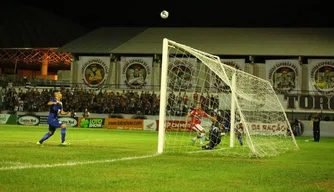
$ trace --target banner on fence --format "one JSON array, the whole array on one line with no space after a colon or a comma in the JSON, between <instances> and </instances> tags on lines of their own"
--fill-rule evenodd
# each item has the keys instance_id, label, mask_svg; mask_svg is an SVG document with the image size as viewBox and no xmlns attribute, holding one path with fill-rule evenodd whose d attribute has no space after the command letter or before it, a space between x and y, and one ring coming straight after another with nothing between
<instances>
[{"instance_id":1,"label":"banner on fence","mask_svg":"<svg viewBox=\"0 0 334 192\"><path fill-rule=\"evenodd\" d=\"M102 128L104 127L105 119L103 118L87 118L79 117L78 120L78 127L85 128Z\"/></svg>"},{"instance_id":2,"label":"banner on fence","mask_svg":"<svg viewBox=\"0 0 334 192\"><path fill-rule=\"evenodd\" d=\"M175 120L167 120L166 123L166 130L171 131L190 131L190 128L188 127L186 127L186 123L185 121ZM188 125L189 127L189 124Z\"/></svg>"},{"instance_id":3,"label":"banner on fence","mask_svg":"<svg viewBox=\"0 0 334 192\"><path fill-rule=\"evenodd\" d=\"M39 125L40 121L38 116L32 115L19 115L17 121L18 124L23 125Z\"/></svg>"},{"instance_id":4,"label":"banner on fence","mask_svg":"<svg viewBox=\"0 0 334 192\"><path fill-rule=\"evenodd\" d=\"M287 126L285 125L276 124L264 123L248 123L248 129L251 134L271 135L285 135L287 130Z\"/></svg>"},{"instance_id":5,"label":"banner on fence","mask_svg":"<svg viewBox=\"0 0 334 192\"><path fill-rule=\"evenodd\" d=\"M159 121L157 120L149 120L145 119L143 122L143 130L148 131L157 131L157 127L158 127L157 125Z\"/></svg>"},{"instance_id":6,"label":"banner on fence","mask_svg":"<svg viewBox=\"0 0 334 192\"><path fill-rule=\"evenodd\" d=\"M105 119L105 128L116 129L134 130L143 130L144 122L143 124L144 120L142 119L124 119L112 118L109 118ZM153 128L153 125L152 126Z\"/></svg>"},{"instance_id":7,"label":"banner on fence","mask_svg":"<svg viewBox=\"0 0 334 192\"><path fill-rule=\"evenodd\" d=\"M16 119L17 121L16 115L6 114L0 114L0 124L16 124Z\"/></svg>"}]
</instances>

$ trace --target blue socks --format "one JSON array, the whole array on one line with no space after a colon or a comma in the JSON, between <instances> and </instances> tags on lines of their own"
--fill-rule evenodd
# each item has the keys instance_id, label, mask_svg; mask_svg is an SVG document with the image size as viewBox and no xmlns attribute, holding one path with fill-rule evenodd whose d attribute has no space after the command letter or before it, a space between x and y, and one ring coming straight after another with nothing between
<instances>
[{"instance_id":1,"label":"blue socks","mask_svg":"<svg viewBox=\"0 0 334 192\"><path fill-rule=\"evenodd\" d=\"M49 132L47 132L39 142L42 143L46 140L53 135L54 134L52 134Z\"/></svg>"},{"instance_id":2,"label":"blue socks","mask_svg":"<svg viewBox=\"0 0 334 192\"><path fill-rule=\"evenodd\" d=\"M243 145L242 136L238 136L238 138L240 145Z\"/></svg>"},{"instance_id":3,"label":"blue socks","mask_svg":"<svg viewBox=\"0 0 334 192\"><path fill-rule=\"evenodd\" d=\"M65 142L66 132L66 128L61 128L61 142L64 143Z\"/></svg>"},{"instance_id":4,"label":"blue socks","mask_svg":"<svg viewBox=\"0 0 334 192\"><path fill-rule=\"evenodd\" d=\"M65 142L66 134L66 128L61 128L61 142L63 143ZM42 144L42 143L53 135L53 133L47 132L42 138L39 142Z\"/></svg>"}]
</instances>

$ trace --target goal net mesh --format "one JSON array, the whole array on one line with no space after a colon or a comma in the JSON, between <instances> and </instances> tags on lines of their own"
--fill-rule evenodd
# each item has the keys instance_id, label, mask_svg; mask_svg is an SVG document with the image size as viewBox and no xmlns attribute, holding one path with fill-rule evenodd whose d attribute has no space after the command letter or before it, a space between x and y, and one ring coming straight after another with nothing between
<instances>
[{"instance_id":1,"label":"goal net mesh","mask_svg":"<svg viewBox=\"0 0 334 192\"><path fill-rule=\"evenodd\" d=\"M298 149L298 147L285 112L269 81L257 77L228 65L222 63L219 57L195 49L170 40L165 39L163 52L161 88L160 92L161 98L160 114L159 141L159 148L160 152L169 153L182 153L195 154L202 153L214 155L227 156L262 157L275 156L280 154ZM219 144L210 150L201 149L211 141L209 140L202 141L200 138L195 140L199 134L190 128L190 123L186 126L186 115L190 113L195 107L197 103L201 103L201 107L208 115L216 117L220 124L221 136L221 140ZM205 130L206 137L208 138L212 121L208 118L203 117L201 125ZM238 124L242 125L243 129L236 129Z\"/></svg>"}]
</instances>

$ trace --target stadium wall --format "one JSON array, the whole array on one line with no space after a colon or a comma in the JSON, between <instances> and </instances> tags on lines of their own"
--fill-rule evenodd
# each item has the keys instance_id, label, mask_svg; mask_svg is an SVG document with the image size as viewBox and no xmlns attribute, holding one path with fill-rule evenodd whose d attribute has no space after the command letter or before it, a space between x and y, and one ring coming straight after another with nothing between
<instances>
[{"instance_id":1,"label":"stadium wall","mask_svg":"<svg viewBox=\"0 0 334 192\"><path fill-rule=\"evenodd\" d=\"M79 117L64 116L59 119L65 123L72 127L85 128L104 128L113 129L134 130L155 131L159 131L159 116L152 116L148 115L141 119L139 115L119 114L115 114L115 117L111 118L106 114L93 114L88 118L84 118L78 113ZM46 120L48 113L46 112L41 112L33 114L18 113L17 115L9 114L0 114L0 124L9 124L30 125L34 125L38 126L43 125L48 125ZM172 120L167 120L167 129L171 130L186 131L190 131L185 126L184 117L179 117ZM322 121L320 125L321 129L321 137L334 137L334 121ZM306 136L313 137L313 129L312 125L309 121L305 120L301 121L303 125L303 132L302 136ZM207 120L203 120L203 127L209 127L211 123Z\"/></svg>"},{"instance_id":2,"label":"stadium wall","mask_svg":"<svg viewBox=\"0 0 334 192\"><path fill-rule=\"evenodd\" d=\"M330 121L321 121L320 126L320 137L334 137L334 122ZM305 136L309 136L313 137L313 127L310 121L300 121L303 123L304 127L304 131L302 135Z\"/></svg>"}]
</instances>

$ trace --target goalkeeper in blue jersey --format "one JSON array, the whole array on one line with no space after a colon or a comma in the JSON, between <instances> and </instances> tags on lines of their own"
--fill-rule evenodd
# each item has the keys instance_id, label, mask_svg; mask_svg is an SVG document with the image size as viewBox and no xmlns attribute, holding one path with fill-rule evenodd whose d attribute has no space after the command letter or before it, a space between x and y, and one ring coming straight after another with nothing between
<instances>
[{"instance_id":1,"label":"goalkeeper in blue jersey","mask_svg":"<svg viewBox=\"0 0 334 192\"><path fill-rule=\"evenodd\" d=\"M47 104L50 108L49 117L48 115L47 121L49 125L49 132L46 133L37 143L38 145L42 145L43 142L52 136L57 128L61 128L61 145L65 146L69 145L69 143L65 141L66 135L66 124L65 124L58 120L58 115L67 115L70 113L68 112L63 111L63 106L61 101L62 97L62 95L60 91L58 90L54 90L53 92L53 96Z\"/></svg>"}]
</instances>

